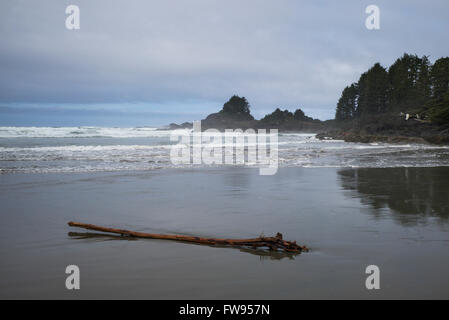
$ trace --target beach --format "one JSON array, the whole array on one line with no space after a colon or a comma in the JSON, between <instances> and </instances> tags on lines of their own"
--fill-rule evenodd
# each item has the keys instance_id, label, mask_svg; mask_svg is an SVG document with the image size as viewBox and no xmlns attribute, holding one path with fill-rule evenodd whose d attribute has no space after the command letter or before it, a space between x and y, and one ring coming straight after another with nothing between
<instances>
[{"instance_id":1,"label":"beach","mask_svg":"<svg viewBox=\"0 0 449 320\"><path fill-rule=\"evenodd\" d=\"M299 300L448 300L449 296L449 46L449 1L381 1L371 4L361 1L106 1L1 1L0 9L0 300L114 300L145 300L145 314L188 319L205 318L259 317L286 318L303 307ZM117 307L107 308L117 316Z\"/></svg>"},{"instance_id":2,"label":"beach","mask_svg":"<svg viewBox=\"0 0 449 320\"><path fill-rule=\"evenodd\" d=\"M360 298L449 298L449 280L446 276L449 253L448 223L449 211L449 167L413 168L316 168L284 167L272 176L260 176L257 168L221 167L85 173L17 173L0 175L1 225L0 297L4 299L23 298L63 298L237 299ZM212 247L168 241L120 238L82 235L87 230L71 228L66 224L70 220L145 232L195 235L207 237L242 238L274 235L279 231L288 239L309 247L311 251L292 257L273 254L258 254L244 249ZM381 290L367 290L365 286L365 268L372 264L379 266L381 274ZM65 267L73 264L80 267L81 290L65 289Z\"/></svg>"}]
</instances>

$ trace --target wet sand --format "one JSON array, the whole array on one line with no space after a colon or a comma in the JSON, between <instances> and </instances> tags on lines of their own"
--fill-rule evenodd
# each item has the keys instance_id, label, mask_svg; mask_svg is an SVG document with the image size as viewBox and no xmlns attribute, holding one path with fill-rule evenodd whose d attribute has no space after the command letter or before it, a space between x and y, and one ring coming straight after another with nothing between
<instances>
[{"instance_id":1,"label":"wet sand","mask_svg":"<svg viewBox=\"0 0 449 320\"><path fill-rule=\"evenodd\" d=\"M275 176L258 176L258 169L240 168L196 169L168 169L143 172L46 174L0 174L0 255L0 298L69 298L234 299L360 298L365 299L388 298L449 298L449 278L446 273L449 262L449 167L429 168L379 168L375 169L299 168L280 168ZM66 226L70 220L147 232L188 234L209 237L242 238L283 233L284 238L309 246L312 251L292 258L231 248L219 248L158 240L125 240L112 237L86 237L69 233L87 231ZM70 264L78 264L81 274L81 290L69 292L65 287L65 267ZM380 290L366 290L365 285L365 267L371 264L379 266L381 274Z\"/></svg>"}]
</instances>

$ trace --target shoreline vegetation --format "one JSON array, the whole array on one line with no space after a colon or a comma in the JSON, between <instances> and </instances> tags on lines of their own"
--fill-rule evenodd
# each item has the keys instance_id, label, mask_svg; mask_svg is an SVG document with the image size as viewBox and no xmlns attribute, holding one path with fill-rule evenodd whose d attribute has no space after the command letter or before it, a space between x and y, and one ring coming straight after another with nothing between
<instances>
[{"instance_id":1,"label":"shoreline vegetation","mask_svg":"<svg viewBox=\"0 0 449 320\"><path fill-rule=\"evenodd\" d=\"M440 58L432 65L427 56L419 57L415 55L405 54L387 69L377 63L367 71L361 75L358 81L346 87L337 103L335 119L323 121L309 117L299 108L292 112L279 108L257 121L250 113L250 105L246 98L235 95L230 98L219 112L208 115L202 122L202 130L213 128L220 130L229 129L277 129L281 132L317 133L317 138L343 140L349 142L360 142L364 143L383 142L394 143L401 142L418 143L449 144L449 57ZM192 128L192 123L187 122L180 124L171 123L166 129L175 129Z\"/></svg>"}]
</instances>

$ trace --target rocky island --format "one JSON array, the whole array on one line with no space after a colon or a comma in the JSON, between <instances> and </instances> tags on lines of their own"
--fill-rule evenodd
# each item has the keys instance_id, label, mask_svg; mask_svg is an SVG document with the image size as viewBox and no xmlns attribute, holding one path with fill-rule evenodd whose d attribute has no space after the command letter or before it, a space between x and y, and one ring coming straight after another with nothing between
<instances>
[{"instance_id":1,"label":"rocky island","mask_svg":"<svg viewBox=\"0 0 449 320\"><path fill-rule=\"evenodd\" d=\"M218 112L210 114L201 122L202 130L206 130L212 128L220 130L231 129L240 129L245 130L250 128L257 129L277 129L282 132L289 131L314 133L323 131L325 126L323 121L306 116L302 110L298 109L293 113L287 110L283 111L279 108L257 121L250 113L250 105L246 98L234 95L223 105L223 108ZM169 124L168 129L192 128L192 123L183 123L182 125L174 124Z\"/></svg>"},{"instance_id":2,"label":"rocky island","mask_svg":"<svg viewBox=\"0 0 449 320\"><path fill-rule=\"evenodd\" d=\"M431 64L427 56L419 57L415 55L405 54L387 69L377 63L367 71L361 75L358 81L344 88L336 107L335 119L323 121L309 117L299 108L292 112L278 108L257 121L250 113L250 105L246 98L234 95L225 103L220 111L209 115L202 121L202 130L213 128L220 130L229 129L277 129L281 132L293 132L316 133L318 138L344 140L348 142L361 142L365 143L380 142L403 142L449 144L449 57L441 58ZM193 124L187 122L180 125L170 124L169 129L191 128Z\"/></svg>"}]
</instances>

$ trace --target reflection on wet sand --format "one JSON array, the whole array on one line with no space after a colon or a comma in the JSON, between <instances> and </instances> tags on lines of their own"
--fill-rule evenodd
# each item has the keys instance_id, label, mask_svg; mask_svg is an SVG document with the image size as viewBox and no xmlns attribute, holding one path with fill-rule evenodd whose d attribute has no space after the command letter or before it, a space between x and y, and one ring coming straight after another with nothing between
<instances>
[{"instance_id":1,"label":"reflection on wet sand","mask_svg":"<svg viewBox=\"0 0 449 320\"><path fill-rule=\"evenodd\" d=\"M380 216L383 208L389 208L395 220L404 225L414 225L418 223L427 222L429 218L438 218L440 222L446 222L449 217L449 167L434 167L432 168L368 168L348 169L340 170L338 174L341 185L344 189L353 191L350 196L360 198L363 203L372 207L373 214Z\"/></svg>"}]
</instances>

